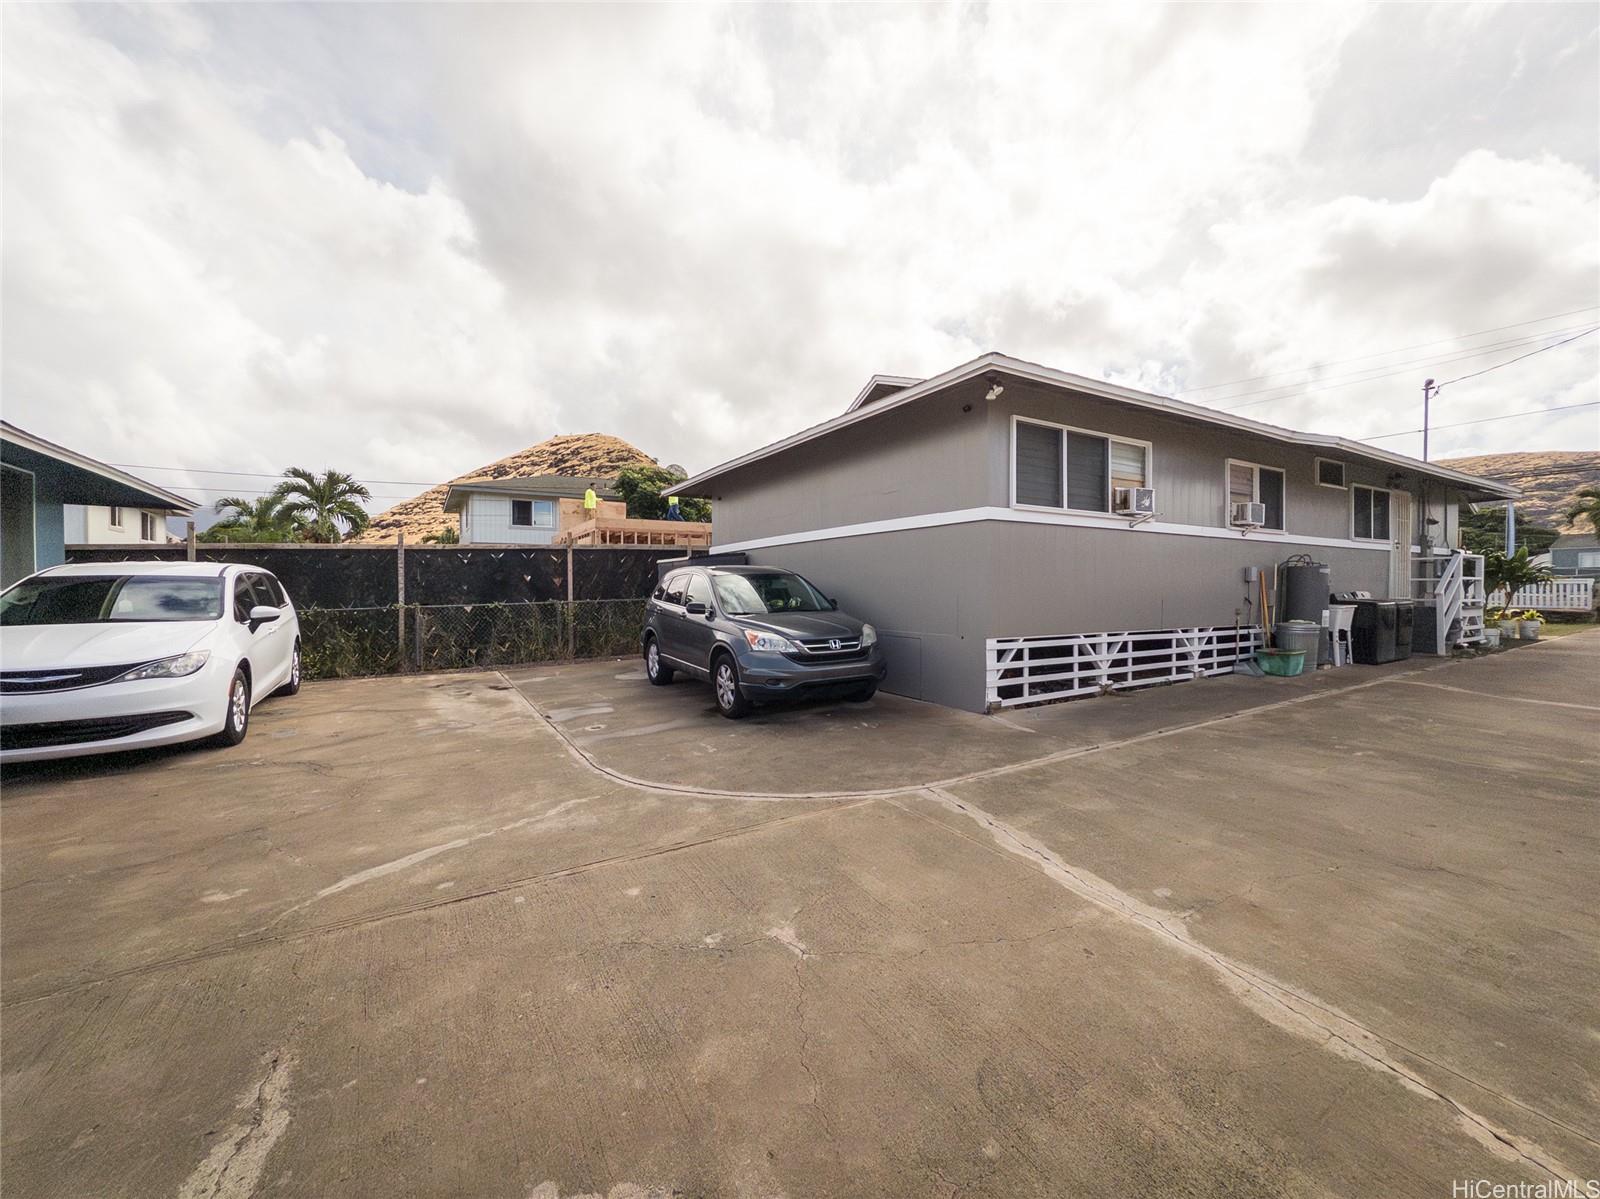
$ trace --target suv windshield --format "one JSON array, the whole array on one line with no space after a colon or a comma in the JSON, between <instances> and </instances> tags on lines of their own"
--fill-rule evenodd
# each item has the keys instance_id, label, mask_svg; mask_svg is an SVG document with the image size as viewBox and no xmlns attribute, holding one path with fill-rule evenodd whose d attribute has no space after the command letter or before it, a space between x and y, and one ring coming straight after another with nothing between
<instances>
[{"instance_id":1,"label":"suv windshield","mask_svg":"<svg viewBox=\"0 0 1600 1199\"><path fill-rule=\"evenodd\" d=\"M831 605L816 589L799 575L783 571L743 574L714 574L713 578L718 600L723 610L730 616L785 612L817 612L830 610Z\"/></svg>"},{"instance_id":2,"label":"suv windshield","mask_svg":"<svg viewBox=\"0 0 1600 1199\"><path fill-rule=\"evenodd\" d=\"M18 583L0 598L0 625L39 625L218 620L223 612L222 579L121 576L98 577L42 577Z\"/></svg>"}]
</instances>

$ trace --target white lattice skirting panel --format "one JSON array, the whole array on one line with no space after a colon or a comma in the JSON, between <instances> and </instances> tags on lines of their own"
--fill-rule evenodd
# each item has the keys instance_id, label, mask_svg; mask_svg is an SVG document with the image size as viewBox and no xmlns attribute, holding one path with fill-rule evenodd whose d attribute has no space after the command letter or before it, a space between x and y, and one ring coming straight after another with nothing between
<instances>
[{"instance_id":1,"label":"white lattice skirting panel","mask_svg":"<svg viewBox=\"0 0 1600 1199\"><path fill-rule=\"evenodd\" d=\"M1252 656L1261 643L1261 629L1254 627L1215 626L1157 630L991 639L986 641L987 702L992 706L1010 707L1230 673L1237 659Z\"/></svg>"}]
</instances>

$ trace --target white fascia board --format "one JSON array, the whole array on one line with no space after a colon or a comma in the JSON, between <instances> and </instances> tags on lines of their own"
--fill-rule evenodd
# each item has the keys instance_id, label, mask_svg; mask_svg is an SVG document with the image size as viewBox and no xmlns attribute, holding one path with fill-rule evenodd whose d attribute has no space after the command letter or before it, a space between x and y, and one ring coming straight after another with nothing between
<instances>
[{"instance_id":1,"label":"white fascia board","mask_svg":"<svg viewBox=\"0 0 1600 1199\"><path fill-rule=\"evenodd\" d=\"M1288 444L1328 450L1389 465L1509 499L1520 498L1519 491L1500 483L1455 471L1338 436L1307 433L1231 415L1201 406L1077 375L991 352L869 405L848 412L702 472L680 485L680 493L688 494L711 479L965 381L995 370L1018 378L1168 414Z\"/></svg>"},{"instance_id":2,"label":"white fascia board","mask_svg":"<svg viewBox=\"0 0 1600 1199\"><path fill-rule=\"evenodd\" d=\"M190 516L198 506L196 502L164 489L114 467L33 435L7 422L0 422L0 436L26 449L146 494L161 501L162 505L176 509L179 516Z\"/></svg>"},{"instance_id":3,"label":"white fascia board","mask_svg":"<svg viewBox=\"0 0 1600 1199\"><path fill-rule=\"evenodd\" d=\"M921 383L923 380L919 378L874 374L848 407L846 413L853 412L862 407L872 391L883 385L889 385L904 389Z\"/></svg>"}]
</instances>

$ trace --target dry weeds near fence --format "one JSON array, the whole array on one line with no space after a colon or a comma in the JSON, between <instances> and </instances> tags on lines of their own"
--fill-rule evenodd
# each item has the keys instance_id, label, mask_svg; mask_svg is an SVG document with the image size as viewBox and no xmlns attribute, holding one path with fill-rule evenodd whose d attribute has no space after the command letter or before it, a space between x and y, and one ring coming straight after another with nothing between
<instances>
[{"instance_id":1,"label":"dry weeds near fence","mask_svg":"<svg viewBox=\"0 0 1600 1199\"><path fill-rule=\"evenodd\" d=\"M480 667L494 667L580 658L630 655L637 652L645 609L645 599L616 599L428 605L417 604L340 608L307 607L300 610L303 674L311 680Z\"/></svg>"}]
</instances>

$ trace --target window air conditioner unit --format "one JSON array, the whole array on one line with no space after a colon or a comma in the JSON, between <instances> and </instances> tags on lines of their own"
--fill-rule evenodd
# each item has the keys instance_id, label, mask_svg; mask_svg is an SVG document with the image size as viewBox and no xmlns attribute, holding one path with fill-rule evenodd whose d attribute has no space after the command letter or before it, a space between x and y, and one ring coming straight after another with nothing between
<instances>
[{"instance_id":1,"label":"window air conditioner unit","mask_svg":"<svg viewBox=\"0 0 1600 1199\"><path fill-rule=\"evenodd\" d=\"M1154 515L1154 493L1151 487L1116 487L1114 491L1114 511L1119 514L1136 515Z\"/></svg>"},{"instance_id":2,"label":"window air conditioner unit","mask_svg":"<svg viewBox=\"0 0 1600 1199\"><path fill-rule=\"evenodd\" d=\"M1266 517L1266 509L1264 504L1259 502L1237 502L1232 505L1232 517L1231 522L1234 526L1251 527L1261 527L1265 525Z\"/></svg>"}]
</instances>

